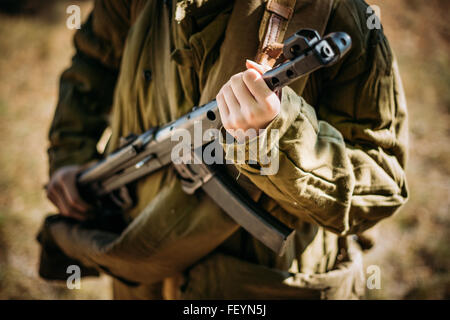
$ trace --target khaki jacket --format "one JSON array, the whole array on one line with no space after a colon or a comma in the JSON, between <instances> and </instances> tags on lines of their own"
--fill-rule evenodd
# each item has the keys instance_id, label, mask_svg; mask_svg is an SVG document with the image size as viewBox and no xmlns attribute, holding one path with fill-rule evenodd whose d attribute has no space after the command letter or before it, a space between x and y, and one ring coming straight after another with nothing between
<instances>
[{"instance_id":1,"label":"khaki jacket","mask_svg":"<svg viewBox=\"0 0 450 320\"><path fill-rule=\"evenodd\" d=\"M362 1L338 0L298 0L286 36L302 28L313 28L324 34L336 31L348 32L354 42L350 53L337 65L316 72L283 89L281 111L263 134L278 128L281 137L270 145L279 149L280 165L277 174L263 176L246 164L235 165L242 177L237 180L262 207L296 230L296 239L283 256L278 257L242 229L201 192L193 196L184 194L171 166L159 171L137 183L138 204L126 214L129 225L120 235L62 222L52 225L51 234L58 246L69 256L125 281L115 280L115 297L121 298L356 298L362 295L363 278L360 253L347 236L362 232L396 212L407 200L407 190L404 170L407 146L407 111L402 87L393 54L381 30L367 28L366 4ZM264 10L264 0L227 1L223 0L195 1L152 1L103 0L95 2L95 7L88 20L75 35L76 52L71 66L61 77L60 97L51 129L49 154L51 172L64 165L83 164L99 157L95 146L107 125L113 128L108 150L116 148L120 137L133 133L139 134L154 126L162 125L213 99L221 87L232 75L245 69L245 58L254 59L259 42L258 32ZM228 155L235 145L224 145Z\"/></svg>"}]
</instances>

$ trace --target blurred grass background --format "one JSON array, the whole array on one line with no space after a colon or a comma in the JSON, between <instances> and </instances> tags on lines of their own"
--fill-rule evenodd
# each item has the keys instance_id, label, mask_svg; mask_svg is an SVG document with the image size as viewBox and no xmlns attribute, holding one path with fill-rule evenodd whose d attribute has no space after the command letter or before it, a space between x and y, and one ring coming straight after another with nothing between
<instances>
[{"instance_id":1,"label":"blurred grass background","mask_svg":"<svg viewBox=\"0 0 450 320\"><path fill-rule=\"evenodd\" d=\"M37 276L38 250L35 236L44 216L54 210L45 197L43 187L47 180L47 133L57 100L59 75L69 64L73 53L72 40L73 32L65 27L66 7L70 4L80 4L84 20L92 5L90 1L61 1L14 0L1 0L0 6L0 68L0 299L111 299L111 284L108 278L83 280L81 290L68 290L65 284L47 283ZM398 58L408 102L410 122L410 158L407 170L411 199L399 214L382 222L369 232L376 238L376 246L367 253L365 260L366 265L378 265L381 271L381 289L368 290L368 299L450 299L450 293L450 199L450 151L449 147L450 77L449 53L450 35L447 16L450 4L447 0L381 0L368 2L381 7L381 22Z\"/></svg>"}]
</instances>

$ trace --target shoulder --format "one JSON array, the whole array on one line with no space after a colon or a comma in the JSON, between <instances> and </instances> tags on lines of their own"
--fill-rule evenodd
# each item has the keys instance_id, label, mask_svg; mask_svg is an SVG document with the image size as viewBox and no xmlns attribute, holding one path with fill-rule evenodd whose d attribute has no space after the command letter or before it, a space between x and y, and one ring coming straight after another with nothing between
<instances>
[{"instance_id":1,"label":"shoulder","mask_svg":"<svg viewBox=\"0 0 450 320\"><path fill-rule=\"evenodd\" d=\"M368 5L362 0L335 0L333 6L332 12L331 12L327 27L327 32L342 31L347 32L352 38L354 45L363 47L371 31L367 27L367 22L368 16L367 11Z\"/></svg>"},{"instance_id":2,"label":"shoulder","mask_svg":"<svg viewBox=\"0 0 450 320\"><path fill-rule=\"evenodd\" d=\"M371 27L370 20L374 12L364 0L335 0L333 6L327 25L325 34L328 33L340 31L348 33L352 39L352 47L349 53L341 65L351 67L346 70L350 76L363 73L375 63L384 61L380 72L389 72L393 59L388 41L384 34L382 26L376 27ZM340 68L330 68L330 74Z\"/></svg>"}]
</instances>

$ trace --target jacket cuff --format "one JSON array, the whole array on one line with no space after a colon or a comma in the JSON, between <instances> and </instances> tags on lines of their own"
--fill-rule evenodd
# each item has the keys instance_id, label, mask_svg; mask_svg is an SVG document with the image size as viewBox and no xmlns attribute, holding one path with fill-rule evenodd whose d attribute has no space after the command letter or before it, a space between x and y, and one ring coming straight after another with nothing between
<instances>
[{"instance_id":1,"label":"jacket cuff","mask_svg":"<svg viewBox=\"0 0 450 320\"><path fill-rule=\"evenodd\" d=\"M278 150L278 145L281 138L287 131L295 121L301 111L302 100L290 87L284 87L282 91L281 106L279 114L273 119L265 129L261 130L258 135L243 142L239 142L229 135L221 141L222 146L225 152L225 158L227 162L231 162L236 165L249 165L256 164L264 166L265 162L262 157L266 158L276 147Z\"/></svg>"}]
</instances>

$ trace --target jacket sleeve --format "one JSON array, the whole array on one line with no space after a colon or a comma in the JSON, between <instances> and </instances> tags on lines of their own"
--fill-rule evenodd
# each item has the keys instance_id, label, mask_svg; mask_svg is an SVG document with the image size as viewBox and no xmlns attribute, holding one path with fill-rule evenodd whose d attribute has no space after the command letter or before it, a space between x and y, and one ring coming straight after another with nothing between
<instances>
[{"instance_id":1,"label":"jacket sleeve","mask_svg":"<svg viewBox=\"0 0 450 320\"><path fill-rule=\"evenodd\" d=\"M70 67L64 71L60 79L60 86L58 102L49 134L50 145L49 149L50 175L61 166L72 164L82 164L99 157L96 147L97 143L108 123L108 115L111 109L113 93L123 50L130 23L129 18L129 6L128 1L107 0L97 0L88 19L76 33L74 39L76 51Z\"/></svg>"},{"instance_id":2,"label":"jacket sleeve","mask_svg":"<svg viewBox=\"0 0 450 320\"><path fill-rule=\"evenodd\" d=\"M388 43L381 30L361 30L355 26L365 26L362 19L358 22L348 16L349 9L345 3L334 15L345 15L331 21L328 31L347 31L353 39L353 46L349 55L339 64L322 71L323 87L316 105L312 106L288 87L283 89L281 112L258 138L267 147L255 157L250 158L249 151L256 139L251 140L244 147L247 152L247 160L237 164L238 170L270 197L277 201L286 212L300 220L318 224L329 230L342 235L363 232L382 219L391 215L407 201L407 190L404 170L406 160L407 134L406 104L396 64L390 50ZM267 175L261 175L261 168L269 166L261 163L263 157L277 161L277 165L269 164L276 170ZM234 159L239 147L236 143L224 144L227 158ZM256 165L249 162L249 158L258 160ZM277 128L279 135L271 135Z\"/></svg>"}]
</instances>

